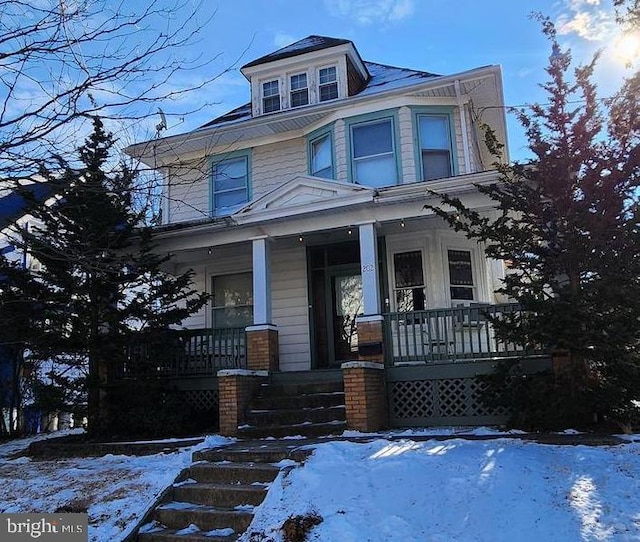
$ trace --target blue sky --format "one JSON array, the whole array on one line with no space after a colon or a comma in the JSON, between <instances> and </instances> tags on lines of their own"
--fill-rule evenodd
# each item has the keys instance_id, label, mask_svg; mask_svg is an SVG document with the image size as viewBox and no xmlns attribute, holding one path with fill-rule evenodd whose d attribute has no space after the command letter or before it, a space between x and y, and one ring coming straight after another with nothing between
<instances>
[{"instance_id":1,"label":"blue sky","mask_svg":"<svg viewBox=\"0 0 640 542\"><path fill-rule=\"evenodd\" d=\"M445 74L454 73L489 64L502 65L506 105L518 105L545 100L538 84L545 79L544 69L550 52L549 44L541 33L539 24L529 17L533 11L543 12L556 22L561 45L571 48L575 60L586 62L598 48L605 48L597 75L601 96L609 95L616 89L625 73L624 63L616 54L616 35L620 30L613 24L611 0L335 0L222 0L217 4L204 3L199 14L203 21L213 14L212 18L202 29L198 46L204 58L217 58L206 68L215 72L235 65L204 92L190 96L191 104L165 103L161 105L169 115L169 134L180 133L199 125L249 100L249 85L237 69L243 64L310 34L347 38L352 40L365 60ZM521 130L514 119L509 118L511 159L521 159L527 156L526 144ZM181 108L206 104L201 111L187 115L182 123L177 112ZM190 84L189 75L183 80L174 81L173 85Z\"/></svg>"}]
</instances>

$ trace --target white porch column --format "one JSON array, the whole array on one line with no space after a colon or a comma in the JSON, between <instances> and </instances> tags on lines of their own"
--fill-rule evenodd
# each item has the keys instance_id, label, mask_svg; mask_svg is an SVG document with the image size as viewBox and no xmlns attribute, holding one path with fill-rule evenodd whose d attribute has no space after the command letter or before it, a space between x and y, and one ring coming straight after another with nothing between
<instances>
[{"instance_id":1,"label":"white porch column","mask_svg":"<svg viewBox=\"0 0 640 542\"><path fill-rule=\"evenodd\" d=\"M253 324L257 325L270 324L272 316L271 303L270 257L270 248L268 239L264 237L252 239L253 290L254 312Z\"/></svg>"},{"instance_id":2,"label":"white porch column","mask_svg":"<svg viewBox=\"0 0 640 542\"><path fill-rule=\"evenodd\" d=\"M376 232L374 223L365 223L359 225L359 236L361 267L363 298L363 311L364 315L376 315L381 313L379 279L377 241Z\"/></svg>"}]
</instances>

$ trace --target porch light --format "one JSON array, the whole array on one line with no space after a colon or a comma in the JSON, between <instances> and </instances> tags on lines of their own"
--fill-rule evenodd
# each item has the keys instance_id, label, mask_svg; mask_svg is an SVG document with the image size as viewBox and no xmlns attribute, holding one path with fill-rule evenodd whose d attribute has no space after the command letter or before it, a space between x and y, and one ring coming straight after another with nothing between
<instances>
[{"instance_id":1,"label":"porch light","mask_svg":"<svg viewBox=\"0 0 640 542\"><path fill-rule=\"evenodd\" d=\"M352 234L352 230L350 227L348 230L348 235L351 236Z\"/></svg>"},{"instance_id":2,"label":"porch light","mask_svg":"<svg viewBox=\"0 0 640 542\"><path fill-rule=\"evenodd\" d=\"M406 225L404 219L401 219L400 226L401 228L405 228Z\"/></svg>"},{"instance_id":3,"label":"porch light","mask_svg":"<svg viewBox=\"0 0 640 542\"><path fill-rule=\"evenodd\" d=\"M207 252L209 256L210 255L212 254L212 249L213 248L209 247Z\"/></svg>"},{"instance_id":4,"label":"porch light","mask_svg":"<svg viewBox=\"0 0 640 542\"><path fill-rule=\"evenodd\" d=\"M304 240L304 239L302 235L299 235L298 240L301 244Z\"/></svg>"}]
</instances>

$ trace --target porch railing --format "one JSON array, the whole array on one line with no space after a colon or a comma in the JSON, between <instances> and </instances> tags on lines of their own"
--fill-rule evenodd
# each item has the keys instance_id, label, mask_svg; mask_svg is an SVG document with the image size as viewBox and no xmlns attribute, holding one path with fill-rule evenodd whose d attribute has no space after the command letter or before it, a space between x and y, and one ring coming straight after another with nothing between
<instances>
[{"instance_id":1,"label":"porch railing","mask_svg":"<svg viewBox=\"0 0 640 542\"><path fill-rule=\"evenodd\" d=\"M513 343L497 341L492 320L523 313L519 304L474 304L466 306L399 313L389 313L385 315L386 343L387 347L386 358L388 364L419 362L448 363L459 361L482 360L497 358L540 355L546 353L542 348L526 349Z\"/></svg>"},{"instance_id":2,"label":"porch railing","mask_svg":"<svg viewBox=\"0 0 640 542\"><path fill-rule=\"evenodd\" d=\"M132 342L126 349L125 363L117 376L121 378L148 376L159 376L174 377L204 375L214 376L219 369L246 368L246 334L244 328L170 330L162 340L155 341L141 336Z\"/></svg>"}]
</instances>

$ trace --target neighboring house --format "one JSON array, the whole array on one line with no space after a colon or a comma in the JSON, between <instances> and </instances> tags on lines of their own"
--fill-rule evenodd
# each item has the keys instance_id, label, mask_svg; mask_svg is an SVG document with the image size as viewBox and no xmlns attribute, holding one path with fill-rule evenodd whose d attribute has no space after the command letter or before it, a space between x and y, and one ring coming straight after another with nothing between
<instances>
[{"instance_id":1,"label":"neighboring house","mask_svg":"<svg viewBox=\"0 0 640 542\"><path fill-rule=\"evenodd\" d=\"M187 328L203 330L200 342L190 342L189 350L215 354L213 365L264 369L274 373L328 370L358 359L385 365L392 424L415 423L426 416L397 404L397 393L408 393L403 382L426 381L424 375L407 376L394 388L397 367L487 359L514 354L513 347L497 344L485 314L515 310L493 294L504 275L502 264L486 259L481 246L454 232L423 206L438 201L428 190L459 196L470 207L491 213L491 204L472 185L496 182L493 159L484 144L484 126L489 126L506 149L506 127L500 66L486 66L447 76L364 61L351 41L312 35L241 67L251 89L252 101L188 133L133 145L127 152L165 175L163 222L155 234L161 250L172 253L176 271L194 268L199 288L212 294L212 304L183 323ZM240 339L223 339L223 333L240 333ZM411 401L421 401L420 385ZM453 418L440 412L439 420Z\"/></svg>"}]
</instances>

